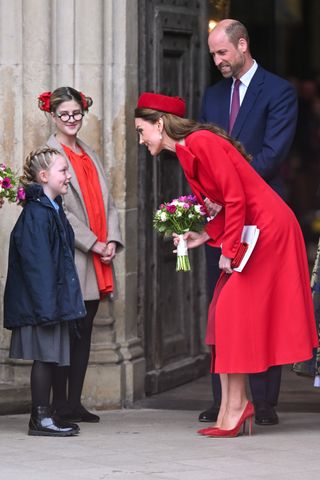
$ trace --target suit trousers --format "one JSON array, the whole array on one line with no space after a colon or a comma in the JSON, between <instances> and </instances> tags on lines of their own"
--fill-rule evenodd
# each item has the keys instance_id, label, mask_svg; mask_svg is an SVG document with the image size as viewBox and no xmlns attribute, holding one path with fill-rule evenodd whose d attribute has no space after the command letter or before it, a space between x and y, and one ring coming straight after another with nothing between
<instances>
[{"instance_id":1,"label":"suit trousers","mask_svg":"<svg viewBox=\"0 0 320 480\"><path fill-rule=\"evenodd\" d=\"M276 406L277 404L280 391L281 375L282 370L281 366L273 366L266 371L259 373L249 374L249 382L253 403L259 403L266 402L272 406ZM219 260L221 253L220 248L214 248L206 245L207 282L208 298L212 298L214 289L221 272L219 268ZM218 374L212 374L212 386L214 401L215 405L220 405L221 401L221 388L220 379Z\"/></svg>"}]
</instances>

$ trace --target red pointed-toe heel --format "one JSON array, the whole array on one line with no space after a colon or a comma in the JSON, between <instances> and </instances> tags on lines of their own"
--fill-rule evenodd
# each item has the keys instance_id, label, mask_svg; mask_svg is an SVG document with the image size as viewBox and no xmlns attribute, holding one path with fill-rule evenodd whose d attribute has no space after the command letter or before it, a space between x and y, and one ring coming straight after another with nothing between
<instances>
[{"instance_id":1,"label":"red pointed-toe heel","mask_svg":"<svg viewBox=\"0 0 320 480\"><path fill-rule=\"evenodd\" d=\"M207 433L212 431L213 430L218 429L218 427L211 426L213 427L209 427L203 428L197 431L198 434L203 435L207 435Z\"/></svg>"},{"instance_id":2,"label":"red pointed-toe heel","mask_svg":"<svg viewBox=\"0 0 320 480\"><path fill-rule=\"evenodd\" d=\"M230 438L238 436L240 433L241 427L243 427L243 433L245 433L246 421L249 420L249 429L248 431L249 435L252 435L252 430L254 411L254 407L252 403L248 401L244 410L238 422L234 428L230 430L225 430L217 428L213 428L205 434L206 436L219 438Z\"/></svg>"}]
</instances>

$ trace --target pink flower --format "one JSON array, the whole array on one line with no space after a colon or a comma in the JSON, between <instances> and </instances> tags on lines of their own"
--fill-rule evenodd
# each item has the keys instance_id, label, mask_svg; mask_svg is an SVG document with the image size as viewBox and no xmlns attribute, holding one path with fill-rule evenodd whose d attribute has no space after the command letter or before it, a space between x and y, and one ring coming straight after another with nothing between
<instances>
[{"instance_id":1,"label":"pink flower","mask_svg":"<svg viewBox=\"0 0 320 480\"><path fill-rule=\"evenodd\" d=\"M24 201L26 197L25 191L23 187L19 187L17 191L17 200L20 201Z\"/></svg>"},{"instance_id":2,"label":"pink flower","mask_svg":"<svg viewBox=\"0 0 320 480\"><path fill-rule=\"evenodd\" d=\"M9 177L5 177L2 181L2 184L1 185L3 189L8 189L12 188L13 185L11 183L11 179Z\"/></svg>"},{"instance_id":3,"label":"pink flower","mask_svg":"<svg viewBox=\"0 0 320 480\"><path fill-rule=\"evenodd\" d=\"M202 216L206 216L207 214L206 208L202 205L201 205L200 209L200 213Z\"/></svg>"},{"instance_id":4,"label":"pink flower","mask_svg":"<svg viewBox=\"0 0 320 480\"><path fill-rule=\"evenodd\" d=\"M5 171L6 169L6 165L3 163L1 163L0 166L0 170Z\"/></svg>"},{"instance_id":5,"label":"pink flower","mask_svg":"<svg viewBox=\"0 0 320 480\"><path fill-rule=\"evenodd\" d=\"M175 213L176 209L176 206L174 205L166 205L166 210L170 213Z\"/></svg>"},{"instance_id":6,"label":"pink flower","mask_svg":"<svg viewBox=\"0 0 320 480\"><path fill-rule=\"evenodd\" d=\"M189 209L190 207L191 206L187 203L184 203L183 206L184 209Z\"/></svg>"}]
</instances>

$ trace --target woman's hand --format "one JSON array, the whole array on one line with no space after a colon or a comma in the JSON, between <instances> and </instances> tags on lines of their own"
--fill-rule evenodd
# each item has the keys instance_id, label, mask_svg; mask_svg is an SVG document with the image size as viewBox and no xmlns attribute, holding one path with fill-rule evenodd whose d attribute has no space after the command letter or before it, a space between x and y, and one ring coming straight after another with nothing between
<instances>
[{"instance_id":1,"label":"woman's hand","mask_svg":"<svg viewBox=\"0 0 320 480\"><path fill-rule=\"evenodd\" d=\"M100 258L101 262L109 265L116 255L116 250L117 246L116 242L109 242L106 246L106 254Z\"/></svg>"},{"instance_id":2,"label":"woman's hand","mask_svg":"<svg viewBox=\"0 0 320 480\"><path fill-rule=\"evenodd\" d=\"M226 273L231 274L233 271L231 267L231 259L222 255L221 254L219 261L219 268L225 272Z\"/></svg>"},{"instance_id":3,"label":"woman's hand","mask_svg":"<svg viewBox=\"0 0 320 480\"><path fill-rule=\"evenodd\" d=\"M188 249L195 248L207 242L207 241L210 237L208 235L205 231L199 232L201 233L191 231L184 233L183 238L187 241L187 245ZM174 233L173 234L173 241L175 246L177 247L180 239L178 234Z\"/></svg>"},{"instance_id":4,"label":"woman's hand","mask_svg":"<svg viewBox=\"0 0 320 480\"><path fill-rule=\"evenodd\" d=\"M103 257L104 256L107 254L107 245L103 242L98 241L92 246L91 251Z\"/></svg>"},{"instance_id":5,"label":"woman's hand","mask_svg":"<svg viewBox=\"0 0 320 480\"><path fill-rule=\"evenodd\" d=\"M216 203L212 202L206 197L204 200L204 203L206 208L209 215L214 218L221 210L222 208L222 206Z\"/></svg>"}]
</instances>

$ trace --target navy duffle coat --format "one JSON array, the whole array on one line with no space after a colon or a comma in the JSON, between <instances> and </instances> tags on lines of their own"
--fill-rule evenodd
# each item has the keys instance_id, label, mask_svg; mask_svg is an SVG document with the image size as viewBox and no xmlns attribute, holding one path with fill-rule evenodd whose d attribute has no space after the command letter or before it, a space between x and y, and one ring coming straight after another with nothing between
<instances>
[{"instance_id":1,"label":"navy duffle coat","mask_svg":"<svg viewBox=\"0 0 320 480\"><path fill-rule=\"evenodd\" d=\"M10 237L8 272L4 296L4 327L10 329L31 325L52 325L60 322L76 320L85 317L86 311L81 292L80 285L74 261L74 234L61 206L58 213L39 184L32 184L26 190L26 202ZM61 197L56 197L56 202L61 205Z\"/></svg>"}]
</instances>

